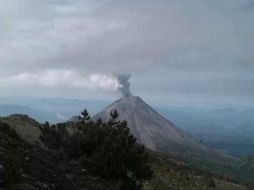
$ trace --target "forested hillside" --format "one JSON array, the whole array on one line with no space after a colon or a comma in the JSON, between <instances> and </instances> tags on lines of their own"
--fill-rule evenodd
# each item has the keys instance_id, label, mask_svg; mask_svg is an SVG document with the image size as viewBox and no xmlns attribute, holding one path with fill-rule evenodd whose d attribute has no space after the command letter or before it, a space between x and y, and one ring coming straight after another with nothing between
<instances>
[{"instance_id":1,"label":"forested hillside","mask_svg":"<svg viewBox=\"0 0 254 190\"><path fill-rule=\"evenodd\" d=\"M58 189L80 189L99 190L103 189L107 190L136 190L140 189L149 190L164 190L169 189L176 190L180 189L185 190L201 190L205 189L214 190L226 190L233 186L238 190L245 190L245 187L238 185L239 181L235 181L229 178L223 177L192 168L180 160L176 158L150 151L143 146L136 143L136 139L130 134L126 122L119 121L117 112L111 112L111 118L108 122L102 123L100 119L96 123L91 121L90 117L86 109L81 115L80 122L76 123L71 133L66 129L71 126L65 123L54 125L50 125L49 123L41 124L34 122L27 116L14 116L15 120L9 118L1 119L0 124L0 187L4 189L32 189L47 189L51 190ZM19 136L15 129L17 125L12 125L18 118L20 121L20 126L30 120L30 126L32 130L34 126L41 131L38 142L32 142ZM29 131L29 125L27 124L25 129Z\"/></svg>"}]
</instances>

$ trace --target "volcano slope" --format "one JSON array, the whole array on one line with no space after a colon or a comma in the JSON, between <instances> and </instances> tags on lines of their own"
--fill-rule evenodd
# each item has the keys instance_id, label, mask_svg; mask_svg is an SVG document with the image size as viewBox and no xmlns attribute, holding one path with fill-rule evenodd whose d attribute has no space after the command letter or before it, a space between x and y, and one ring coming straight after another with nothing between
<instances>
[{"instance_id":1,"label":"volcano slope","mask_svg":"<svg viewBox=\"0 0 254 190\"><path fill-rule=\"evenodd\" d=\"M101 119L104 123L110 119L110 113L115 110L116 110L119 115L119 120L123 121L123 120L127 121L129 127L131 132L137 139L138 143L143 144L151 150L168 154L175 156L189 162L195 166L203 169L207 169L207 164L209 168L215 171L219 171L222 165L226 165L231 164L236 160L233 158L208 148L203 144L192 139L189 135L185 133L181 130L176 127L168 120L163 117L158 113L138 96L132 96L127 98L122 98L116 101L94 116L93 119L95 121Z\"/></svg>"}]
</instances>

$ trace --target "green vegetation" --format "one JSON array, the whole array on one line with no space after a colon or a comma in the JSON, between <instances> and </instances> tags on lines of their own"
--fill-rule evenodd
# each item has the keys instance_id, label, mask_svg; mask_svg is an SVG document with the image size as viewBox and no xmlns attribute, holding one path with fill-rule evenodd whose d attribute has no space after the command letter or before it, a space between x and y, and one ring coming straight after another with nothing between
<instances>
[{"instance_id":1,"label":"green vegetation","mask_svg":"<svg viewBox=\"0 0 254 190\"><path fill-rule=\"evenodd\" d=\"M3 168L5 169L2 177L3 183L3 184L7 189L11 189L13 188L13 184L20 182L20 171L22 163L22 160L20 150L20 143L21 143L20 139L14 130L10 128L10 126L4 123L0 123L0 129L1 133L0 137L2 140L4 142L3 139L7 136L10 141L3 143L1 143L1 148L3 151L1 156L1 160L3 160ZM6 136L2 136L5 134Z\"/></svg>"},{"instance_id":2,"label":"green vegetation","mask_svg":"<svg viewBox=\"0 0 254 190\"><path fill-rule=\"evenodd\" d=\"M80 189L101 190L167 190L253 190L253 182L244 182L245 186L236 184L238 183L228 177L223 177L200 170L195 169L184 162L174 157L153 152L136 143L136 139L131 135L126 122L118 120L118 112L111 112L111 118L108 122L104 123L100 120L93 122L85 109L81 115L79 123L62 123L54 125L47 123L40 125L34 120L30 120L25 116L17 116L0 120L0 189L47 189L76 190ZM29 143L17 135L15 127L20 124L17 129L21 130L21 126L26 126L25 130L40 131L40 135L37 140L42 143ZM246 157L233 167L240 168L252 167L252 157ZM69 131L70 126L72 126L71 134ZM6 122L11 122L11 126ZM25 132L29 135L29 131Z\"/></svg>"},{"instance_id":3,"label":"green vegetation","mask_svg":"<svg viewBox=\"0 0 254 190\"><path fill-rule=\"evenodd\" d=\"M214 179L216 186L216 190L247 190L247 188L243 186L236 184L228 182L222 180Z\"/></svg>"},{"instance_id":4,"label":"green vegetation","mask_svg":"<svg viewBox=\"0 0 254 190\"><path fill-rule=\"evenodd\" d=\"M58 151L59 151L59 149L64 147L66 141L69 136L64 124L59 124L50 126L48 122L46 122L45 125L41 126L40 127L41 132L40 139L48 149L52 149Z\"/></svg>"},{"instance_id":5,"label":"green vegetation","mask_svg":"<svg viewBox=\"0 0 254 190\"><path fill-rule=\"evenodd\" d=\"M16 114L8 117L2 118L1 117L1 121L7 124L13 129L15 129L15 131L19 136L22 139L29 143L33 144L38 143L39 139L39 137L41 133L39 129L40 124L38 122L31 118L27 115L22 115Z\"/></svg>"},{"instance_id":6,"label":"green vegetation","mask_svg":"<svg viewBox=\"0 0 254 190\"><path fill-rule=\"evenodd\" d=\"M154 173L153 178L144 182L144 190L180 190L178 189L185 190L247 190L246 185L240 185L233 181L229 178L209 173L205 171L194 169L185 163L177 159L158 153L150 152L149 157L149 163ZM251 186L251 183L248 185Z\"/></svg>"},{"instance_id":7,"label":"green vegetation","mask_svg":"<svg viewBox=\"0 0 254 190\"><path fill-rule=\"evenodd\" d=\"M149 162L154 172L154 177L150 180L146 181L144 188L146 190L168 190L166 189L175 190L204 190L202 189L211 190L215 190L216 186L213 178L210 174L202 172L201 171L192 169L188 166L182 162L174 159L169 159L167 156L150 152Z\"/></svg>"},{"instance_id":8,"label":"green vegetation","mask_svg":"<svg viewBox=\"0 0 254 190\"><path fill-rule=\"evenodd\" d=\"M131 135L126 122L118 121L118 115L116 111L111 113L111 118L106 124L99 121L95 123L91 121L88 113L86 110L82 112L81 121L77 125L77 129L73 135L69 135L66 130L64 124L60 124L51 126L47 123L41 128L42 134L40 138L47 148L62 152L69 159L74 160L78 160L81 166L86 169L92 174L110 180L120 180L122 184L122 189L141 189L141 180L151 177L152 173L147 163L147 157L144 146L138 145L133 135Z\"/></svg>"}]
</instances>

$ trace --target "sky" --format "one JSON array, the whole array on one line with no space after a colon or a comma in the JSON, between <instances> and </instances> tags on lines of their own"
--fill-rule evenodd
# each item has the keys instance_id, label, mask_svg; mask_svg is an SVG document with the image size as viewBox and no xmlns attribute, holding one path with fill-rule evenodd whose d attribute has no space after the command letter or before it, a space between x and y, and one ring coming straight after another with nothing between
<instances>
[{"instance_id":1,"label":"sky","mask_svg":"<svg viewBox=\"0 0 254 190\"><path fill-rule=\"evenodd\" d=\"M165 106L173 105L186 106L223 105L232 106L253 106L254 84L254 0L127 0L5 0L0 0L0 96L60 97L86 99L114 99L121 96L119 92L120 84L117 76L122 75L130 76L130 88L133 95L138 95L155 104Z\"/></svg>"}]
</instances>

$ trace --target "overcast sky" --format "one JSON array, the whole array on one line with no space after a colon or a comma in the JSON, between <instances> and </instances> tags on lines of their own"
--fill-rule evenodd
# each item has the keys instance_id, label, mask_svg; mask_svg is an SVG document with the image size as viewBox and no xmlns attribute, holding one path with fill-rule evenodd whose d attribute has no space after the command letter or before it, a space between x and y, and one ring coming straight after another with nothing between
<instances>
[{"instance_id":1,"label":"overcast sky","mask_svg":"<svg viewBox=\"0 0 254 190\"><path fill-rule=\"evenodd\" d=\"M86 99L91 98L113 99L120 95L117 91L119 85L115 74L127 74L132 76L130 80L132 93L143 97L147 100L162 105L171 105L192 106L212 104L216 105L225 104L232 106L247 105L254 106L254 0L248 0L21 0L0 0L0 96L34 96L80 98Z\"/></svg>"}]
</instances>

